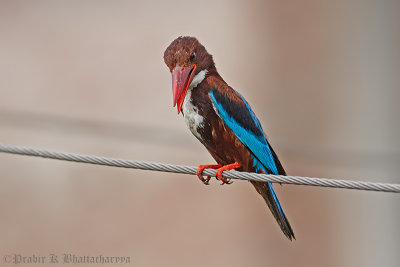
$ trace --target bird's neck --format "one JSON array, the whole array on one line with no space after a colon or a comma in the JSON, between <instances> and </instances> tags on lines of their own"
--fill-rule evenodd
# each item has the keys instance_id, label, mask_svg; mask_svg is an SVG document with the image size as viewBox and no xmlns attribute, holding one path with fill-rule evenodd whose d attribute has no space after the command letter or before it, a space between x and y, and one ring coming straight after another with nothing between
<instances>
[{"instance_id":1,"label":"bird's neck","mask_svg":"<svg viewBox=\"0 0 400 267\"><path fill-rule=\"evenodd\" d=\"M195 88L199 85L204 81L210 84L219 84L223 83L226 84L222 77L220 76L215 67L216 66L212 66L207 69L203 70L202 70L194 77L190 85L189 86L188 91L190 91Z\"/></svg>"},{"instance_id":2,"label":"bird's neck","mask_svg":"<svg viewBox=\"0 0 400 267\"><path fill-rule=\"evenodd\" d=\"M206 70L201 70L193 79L190 85L189 86L188 90L190 91L191 90L194 88L196 88L205 78L208 71Z\"/></svg>"}]
</instances>

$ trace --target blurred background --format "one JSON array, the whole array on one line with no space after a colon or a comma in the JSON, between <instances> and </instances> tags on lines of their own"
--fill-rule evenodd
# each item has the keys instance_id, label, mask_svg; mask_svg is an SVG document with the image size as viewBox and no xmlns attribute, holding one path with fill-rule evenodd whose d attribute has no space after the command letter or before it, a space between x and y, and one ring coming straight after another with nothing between
<instances>
[{"instance_id":1,"label":"blurred background","mask_svg":"<svg viewBox=\"0 0 400 267\"><path fill-rule=\"evenodd\" d=\"M288 173L295 175L400 183L400 105L400 1L356 0L322 1L318 0L288 1L204 1L0 1L0 138L2 143L62 151L158 162L193 165L212 163L213 159L187 129L183 120L172 106L171 76L163 61L163 51L179 35L195 35L214 57L219 72L229 84L244 95L255 111ZM52 253L74 253L78 255L130 256L133 266L400 266L400 197L394 194L287 185L275 187L294 230L297 240L291 243L283 235L264 202L249 183L237 180L231 186L221 186L214 179L211 186L204 186L193 176L113 168L4 154L0 154L0 252L2 257L10 253L45 255Z\"/></svg>"}]
</instances>

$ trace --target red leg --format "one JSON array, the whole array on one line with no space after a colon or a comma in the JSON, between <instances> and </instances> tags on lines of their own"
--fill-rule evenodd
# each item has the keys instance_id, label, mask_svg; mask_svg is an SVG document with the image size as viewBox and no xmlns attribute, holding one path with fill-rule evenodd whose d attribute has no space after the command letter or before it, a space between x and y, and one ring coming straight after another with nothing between
<instances>
[{"instance_id":1,"label":"red leg","mask_svg":"<svg viewBox=\"0 0 400 267\"><path fill-rule=\"evenodd\" d=\"M223 182L221 183L224 184L231 184L230 179L223 178L222 176L222 172L226 170L230 170L238 168L242 166L238 163L236 162L231 164L222 166L221 168L217 169L216 174L216 178Z\"/></svg>"},{"instance_id":2,"label":"red leg","mask_svg":"<svg viewBox=\"0 0 400 267\"><path fill-rule=\"evenodd\" d=\"M222 165L220 164L216 165L199 165L199 166L197 170L197 175L200 180L205 184L208 185L211 178L209 175L207 178L204 178L202 175L203 170L208 168L217 169L222 167Z\"/></svg>"}]
</instances>

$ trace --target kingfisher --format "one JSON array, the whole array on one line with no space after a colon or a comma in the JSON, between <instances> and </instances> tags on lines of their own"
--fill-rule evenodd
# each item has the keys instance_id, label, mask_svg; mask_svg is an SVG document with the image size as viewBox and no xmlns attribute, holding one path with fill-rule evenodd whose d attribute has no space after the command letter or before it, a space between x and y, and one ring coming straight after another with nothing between
<instances>
[{"instance_id":1,"label":"kingfisher","mask_svg":"<svg viewBox=\"0 0 400 267\"><path fill-rule=\"evenodd\" d=\"M182 113L185 123L194 136L203 144L218 164L200 165L197 170L197 176L205 184L209 184L210 178L202 176L202 171L206 168L216 169L216 178L224 184L229 184L231 181L221 176L224 170L233 170L280 175L286 175L285 171L262 129L260 122L243 96L227 84L217 71L212 55L208 53L204 46L194 37L182 36L174 40L164 52L164 60L172 75L173 106L177 108L178 114ZM273 185L269 182L251 181L257 192L262 196L286 237L291 240L295 238L294 233L274 190Z\"/></svg>"}]
</instances>

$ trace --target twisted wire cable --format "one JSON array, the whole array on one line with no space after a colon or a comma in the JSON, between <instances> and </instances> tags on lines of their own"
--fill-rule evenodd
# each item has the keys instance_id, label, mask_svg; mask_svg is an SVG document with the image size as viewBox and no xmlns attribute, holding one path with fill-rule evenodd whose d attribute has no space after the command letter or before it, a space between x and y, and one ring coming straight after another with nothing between
<instances>
[{"instance_id":1,"label":"twisted wire cable","mask_svg":"<svg viewBox=\"0 0 400 267\"><path fill-rule=\"evenodd\" d=\"M27 147L0 144L0 152L53 159L91 164L118 167L165 172L188 174L196 175L197 167L180 165L151 162L129 160L89 155L85 155L73 153L67 153ZM297 176L288 176L252 173L235 171L223 171L223 177L229 179L236 179L288 184L326 187L374 191L400 193L400 184L381 183L334 179L305 177ZM212 169L205 169L202 175L209 176L215 176L216 170Z\"/></svg>"}]
</instances>

